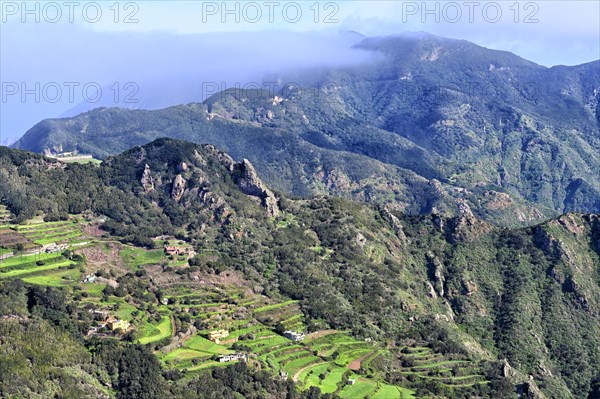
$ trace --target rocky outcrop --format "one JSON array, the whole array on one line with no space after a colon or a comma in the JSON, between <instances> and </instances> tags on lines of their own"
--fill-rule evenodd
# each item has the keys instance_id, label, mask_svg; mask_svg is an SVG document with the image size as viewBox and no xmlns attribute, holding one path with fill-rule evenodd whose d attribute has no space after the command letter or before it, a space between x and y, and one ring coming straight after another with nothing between
<instances>
[{"instance_id":1,"label":"rocky outcrop","mask_svg":"<svg viewBox=\"0 0 600 399\"><path fill-rule=\"evenodd\" d=\"M148 164L145 164L145 166L144 170L142 174L141 183L143 187L145 192L147 193L155 189L154 183L154 180L152 176L151 177L151 172L150 168Z\"/></svg>"},{"instance_id":2,"label":"rocky outcrop","mask_svg":"<svg viewBox=\"0 0 600 399\"><path fill-rule=\"evenodd\" d=\"M468 218L474 218L474 216L470 207L465 200L458 200L457 206L458 210L458 215L461 216Z\"/></svg>"},{"instance_id":3,"label":"rocky outcrop","mask_svg":"<svg viewBox=\"0 0 600 399\"><path fill-rule=\"evenodd\" d=\"M431 252L428 252L426 255L430 275L433 281L433 285L432 286L437 294L441 297L443 297L445 293L444 286L445 282L445 278L443 274L443 266L439 259Z\"/></svg>"},{"instance_id":4,"label":"rocky outcrop","mask_svg":"<svg viewBox=\"0 0 600 399\"><path fill-rule=\"evenodd\" d=\"M523 392L522 397L529 399L546 399L546 397L539 388L534 380L533 376L529 376L529 380L523 384Z\"/></svg>"},{"instance_id":5,"label":"rocky outcrop","mask_svg":"<svg viewBox=\"0 0 600 399\"><path fill-rule=\"evenodd\" d=\"M394 231L398 237L404 242L409 242L404 232L403 227L399 219L394 215L390 211L386 206L380 206L379 209L380 214L384 219L387 222L391 225Z\"/></svg>"},{"instance_id":6,"label":"rocky outcrop","mask_svg":"<svg viewBox=\"0 0 600 399\"><path fill-rule=\"evenodd\" d=\"M185 179L183 178L181 174L180 174L175 177L175 178L173 182L171 193L171 198L178 202L179 202L183 195L185 191L186 183Z\"/></svg>"},{"instance_id":7,"label":"rocky outcrop","mask_svg":"<svg viewBox=\"0 0 600 399\"><path fill-rule=\"evenodd\" d=\"M467 210L463 208L462 214L458 216L449 219L445 226L446 236L449 242L453 243L453 244L461 242L469 242L474 240L478 237L491 231L492 226L468 214Z\"/></svg>"},{"instance_id":8,"label":"rocky outcrop","mask_svg":"<svg viewBox=\"0 0 600 399\"><path fill-rule=\"evenodd\" d=\"M261 205L266 208L270 216L275 216L279 215L278 201L274 194L268 189L260 179L252 164L245 158L241 163L236 164L234 167L234 178L235 182L242 192L247 195L256 197L261 200Z\"/></svg>"},{"instance_id":9,"label":"rocky outcrop","mask_svg":"<svg viewBox=\"0 0 600 399\"><path fill-rule=\"evenodd\" d=\"M178 164L177 169L178 172L181 173L185 172L189 170L189 168L186 162L182 162Z\"/></svg>"}]
</instances>

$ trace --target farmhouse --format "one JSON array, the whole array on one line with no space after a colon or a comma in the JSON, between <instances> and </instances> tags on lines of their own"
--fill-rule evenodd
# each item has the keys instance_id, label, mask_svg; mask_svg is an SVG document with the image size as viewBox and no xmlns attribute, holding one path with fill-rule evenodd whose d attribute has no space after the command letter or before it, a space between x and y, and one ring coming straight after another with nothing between
<instances>
[{"instance_id":1,"label":"farmhouse","mask_svg":"<svg viewBox=\"0 0 600 399\"><path fill-rule=\"evenodd\" d=\"M51 243L43 246L42 247L42 251L48 253L52 253L59 252L68 248L68 244L61 244Z\"/></svg>"},{"instance_id":2,"label":"farmhouse","mask_svg":"<svg viewBox=\"0 0 600 399\"><path fill-rule=\"evenodd\" d=\"M86 283L92 283L96 282L97 278L98 277L93 274L89 274L85 276L84 281Z\"/></svg>"},{"instance_id":3,"label":"farmhouse","mask_svg":"<svg viewBox=\"0 0 600 399\"><path fill-rule=\"evenodd\" d=\"M305 336L305 334L293 331L288 331L290 330L283 332L283 336L296 342L298 342L304 340Z\"/></svg>"},{"instance_id":4,"label":"farmhouse","mask_svg":"<svg viewBox=\"0 0 600 399\"><path fill-rule=\"evenodd\" d=\"M121 330L125 331L130 327L130 323L129 322L125 320L121 320L113 318L111 318L107 321L106 326L112 331Z\"/></svg>"},{"instance_id":5,"label":"farmhouse","mask_svg":"<svg viewBox=\"0 0 600 399\"><path fill-rule=\"evenodd\" d=\"M229 332L227 330L222 329L209 332L208 337L209 340L218 344L220 343L220 340L229 336Z\"/></svg>"},{"instance_id":6,"label":"farmhouse","mask_svg":"<svg viewBox=\"0 0 600 399\"><path fill-rule=\"evenodd\" d=\"M235 353L237 354L223 355L219 356L219 362L230 362L234 361L239 360L247 361L247 355L243 353Z\"/></svg>"},{"instance_id":7,"label":"farmhouse","mask_svg":"<svg viewBox=\"0 0 600 399\"><path fill-rule=\"evenodd\" d=\"M175 246L165 246L164 249L165 254L170 255L178 255L179 253L179 248Z\"/></svg>"},{"instance_id":8,"label":"farmhouse","mask_svg":"<svg viewBox=\"0 0 600 399\"><path fill-rule=\"evenodd\" d=\"M174 256L181 255L190 255L192 251L192 249L187 247L183 247L166 245L164 247L164 251L166 255L170 255Z\"/></svg>"}]
</instances>

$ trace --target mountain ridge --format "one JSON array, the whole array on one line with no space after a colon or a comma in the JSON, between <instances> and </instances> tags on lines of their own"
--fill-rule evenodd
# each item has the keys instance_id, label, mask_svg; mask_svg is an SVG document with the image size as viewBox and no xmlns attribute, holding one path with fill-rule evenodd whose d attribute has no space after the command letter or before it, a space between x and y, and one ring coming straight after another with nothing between
<instances>
[{"instance_id":1,"label":"mountain ridge","mask_svg":"<svg viewBox=\"0 0 600 399\"><path fill-rule=\"evenodd\" d=\"M542 67L510 53L487 49L465 41L427 35L367 38L355 45L380 56L366 64L272 76L272 81L285 82L276 91L229 89L201 102L154 111L130 111L103 108L68 119L43 121L12 146L39 152L77 150L102 158L163 136L216 145L239 159L248 158L268 185L295 197L326 193L392 205L412 213L428 213L436 208L454 215L465 203L477 216L508 226L531 224L566 211L600 212L600 176L594 172L600 169L600 60L574 67Z\"/></svg>"}]
</instances>

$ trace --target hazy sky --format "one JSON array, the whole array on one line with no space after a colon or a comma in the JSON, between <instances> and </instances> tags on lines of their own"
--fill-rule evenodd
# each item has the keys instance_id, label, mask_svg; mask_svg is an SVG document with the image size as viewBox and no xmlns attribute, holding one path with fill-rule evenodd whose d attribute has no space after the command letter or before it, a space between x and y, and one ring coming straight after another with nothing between
<instances>
[{"instance_id":1,"label":"hazy sky","mask_svg":"<svg viewBox=\"0 0 600 399\"><path fill-rule=\"evenodd\" d=\"M181 99L180 92L195 84L198 102L205 93L200 82L245 82L262 77L264 72L308 66L364 62L367 55L348 49L356 38L337 34L345 29L371 36L395 34L407 31L424 31L442 36L465 39L486 47L510 51L545 66L579 64L600 58L600 1L459 1L455 2L359 1L311 1L291 1L154 1L42 2L0 1L0 80L2 84L0 123L0 141L18 137L41 119L69 114L102 105L114 105L151 108L176 103Z\"/></svg>"}]
</instances>

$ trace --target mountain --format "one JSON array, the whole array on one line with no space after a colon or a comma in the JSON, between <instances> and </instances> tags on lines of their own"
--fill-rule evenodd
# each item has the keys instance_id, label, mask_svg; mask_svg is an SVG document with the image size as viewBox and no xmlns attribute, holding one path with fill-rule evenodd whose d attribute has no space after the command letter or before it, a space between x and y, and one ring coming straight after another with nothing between
<instances>
[{"instance_id":1,"label":"mountain","mask_svg":"<svg viewBox=\"0 0 600 399\"><path fill-rule=\"evenodd\" d=\"M454 398L479 397L582 398L594 397L600 382L600 216L573 212L531 227L512 229L495 226L466 213L451 217L439 214L409 216L389 207L324 196L294 200L264 185L250 161L237 161L214 147L163 138L107 158L101 165L69 164L27 152L0 147L0 200L19 222L41 215L68 218L68 214L90 214L89 220L100 220L106 237L94 244L106 249L80 251L88 265L108 255L115 240L153 247L157 236L174 235L194 248L197 254L186 268L136 263L135 274L117 263L109 268L121 292L107 290L96 299L108 306L125 297L127 309L155 317L152 308L169 309L160 298L166 291L183 298L206 289L206 281L221 278L221 287L247 290L245 296L229 302L248 301L247 294L282 301L296 301L309 331L346 331L357 339L378 341L386 355L371 363L362 379L375 378L381 383L412 389L422 396ZM130 378L140 378L131 358L148 368L147 397L182 397L188 378L167 373L170 362L157 363L152 354L122 341L113 349L97 344L82 345L65 336L69 346L65 375L75 376L101 366L95 375L105 382L90 385L96 389L105 384L120 392L137 387ZM23 329L46 330L51 337L67 330L80 340L86 311L77 312L93 298L85 285L55 291L5 286L0 293L14 299L0 301L2 315L21 315L19 327L1 320L3 339L18 340ZM1 376L0 390L20 396L25 388ZM213 372L212 377L229 389L242 389L229 374ZM21 363L1 362L8 369L0 376L18 375ZM92 366L75 362L82 350L92 356ZM426 374L420 369L437 364L457 365ZM255 359L265 370L272 370L275 358ZM175 309L172 316L191 323L189 314ZM17 354L26 363L37 349ZM120 366L102 365L105 358L115 359ZM211 378L210 372L192 378ZM32 367L42 367L33 356ZM160 347L154 347L156 356L161 356ZM260 323L274 323L267 316Z\"/></svg>"},{"instance_id":2,"label":"mountain","mask_svg":"<svg viewBox=\"0 0 600 399\"><path fill-rule=\"evenodd\" d=\"M277 91L229 89L202 102L153 111L101 108L71 118L42 121L27 132L13 147L43 153L77 150L102 158L164 136L200 143L210 143L239 159L248 158L256 167L261 177L274 188L291 196L329 194L393 205L399 210L415 214L439 211L454 215L469 207L476 216L501 225L530 225L566 211L600 212L600 61L573 67L542 67L510 53L487 49L466 41L442 38L423 33L364 39L353 48L373 54L372 61L355 66L316 69L272 76L266 80L282 82Z\"/></svg>"}]
</instances>

